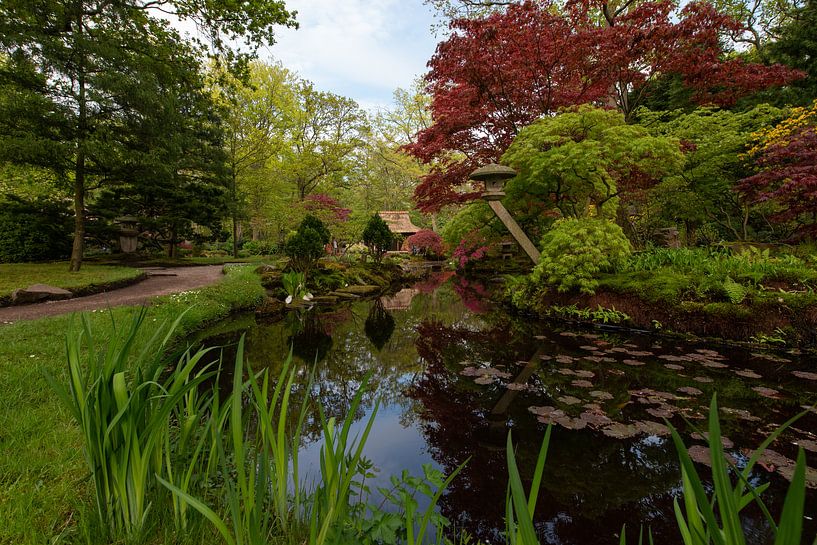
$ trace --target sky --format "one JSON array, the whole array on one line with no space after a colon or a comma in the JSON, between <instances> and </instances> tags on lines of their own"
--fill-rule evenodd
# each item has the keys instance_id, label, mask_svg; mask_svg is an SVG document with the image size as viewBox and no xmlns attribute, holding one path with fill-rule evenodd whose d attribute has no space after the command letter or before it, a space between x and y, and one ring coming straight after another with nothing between
<instances>
[{"instance_id":1,"label":"sky","mask_svg":"<svg viewBox=\"0 0 817 545\"><path fill-rule=\"evenodd\" d=\"M427 72L426 64L435 51L437 39L431 29L433 18L432 10L420 0L286 0L287 9L298 11L299 29L278 29L276 44L259 52L262 59L280 61L284 66L297 72L300 76L313 82L317 88L354 99L364 108L371 111L388 106L392 103L392 93L398 87L409 88L415 78Z\"/></svg>"}]
</instances>

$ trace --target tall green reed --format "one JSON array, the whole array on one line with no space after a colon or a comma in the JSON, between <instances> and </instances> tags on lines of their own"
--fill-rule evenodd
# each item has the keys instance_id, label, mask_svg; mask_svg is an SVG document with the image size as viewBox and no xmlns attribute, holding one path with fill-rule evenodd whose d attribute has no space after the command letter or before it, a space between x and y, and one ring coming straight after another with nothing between
<instances>
[{"instance_id":1,"label":"tall green reed","mask_svg":"<svg viewBox=\"0 0 817 545\"><path fill-rule=\"evenodd\" d=\"M167 329L160 327L137 348L136 343L147 312L143 309L134 315L128 328L117 330L114 323L114 338L108 340L106 347L95 339L87 317L81 317L82 328L78 333L69 332L66 343L68 382L67 387L52 376L47 377L58 396L71 411L81 430L85 457L94 483L97 512L105 527L114 535L138 536L144 531L156 489L155 475L162 471L163 451L166 447L170 416L184 396L208 378L206 373L190 378L203 353L185 359L166 380L161 380L165 367L162 355L183 314Z\"/></svg>"}]
</instances>

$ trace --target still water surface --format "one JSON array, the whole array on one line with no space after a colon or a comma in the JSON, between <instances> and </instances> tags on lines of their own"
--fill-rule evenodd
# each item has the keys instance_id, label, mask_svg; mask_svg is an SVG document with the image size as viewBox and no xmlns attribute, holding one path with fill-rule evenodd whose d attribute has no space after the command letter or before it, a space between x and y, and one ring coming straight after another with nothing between
<instances>
[{"instance_id":1,"label":"still water surface","mask_svg":"<svg viewBox=\"0 0 817 545\"><path fill-rule=\"evenodd\" d=\"M692 426L704 428L709 399L717 391L727 450L739 467L767 433L817 399L816 362L720 347L685 344L649 336L608 331L571 329L509 315L487 304L485 287L447 273L375 301L360 301L338 308L293 312L275 323L256 323L253 317L235 318L206 341L229 348L243 332L246 336L246 351L254 368L269 366L274 376L292 346L295 360L306 369L315 368L316 377L310 393L302 383L298 396L307 395L329 415L343 419L364 375L372 373L370 388L357 415L356 432L361 431L378 398L381 404L365 453L379 471L371 487L388 486L389 476L406 469L420 475L426 462L448 474L470 457L466 466L440 501L441 512L460 528L489 543L500 542L506 485L505 440L512 429L521 471L531 473L547 422L555 422L536 519L543 543L585 545L615 542L624 523L633 534L640 525L650 526L657 544L681 543L671 506L680 489L677 455L662 423L666 417L679 429L698 460L705 462L708 454ZM775 514L781 507L797 443L806 448L810 466L817 466L817 415L809 414L773 445L773 451L753 476L754 483L772 482L765 499ZM318 426L313 418L308 424L301 462L305 474L316 474L318 459ZM745 524L753 544L772 543L771 535L758 510L746 510ZM807 536L817 535L817 494L811 490L807 499ZM810 470L811 481L817 481L817 472Z\"/></svg>"}]
</instances>

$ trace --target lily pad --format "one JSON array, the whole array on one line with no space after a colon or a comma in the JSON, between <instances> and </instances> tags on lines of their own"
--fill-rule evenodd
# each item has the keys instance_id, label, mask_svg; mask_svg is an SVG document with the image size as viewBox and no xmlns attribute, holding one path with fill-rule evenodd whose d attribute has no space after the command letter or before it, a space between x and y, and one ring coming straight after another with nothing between
<instances>
[{"instance_id":1,"label":"lily pad","mask_svg":"<svg viewBox=\"0 0 817 545\"><path fill-rule=\"evenodd\" d=\"M756 358L777 363L791 363L791 360L786 358L774 355L761 353L752 353L751 355Z\"/></svg>"},{"instance_id":2,"label":"lily pad","mask_svg":"<svg viewBox=\"0 0 817 545\"><path fill-rule=\"evenodd\" d=\"M762 420L760 418L753 415L748 411L743 409L737 409L725 407L721 407L720 410L725 413L731 415L735 416L739 419L751 422L758 422Z\"/></svg>"},{"instance_id":3,"label":"lily pad","mask_svg":"<svg viewBox=\"0 0 817 545\"><path fill-rule=\"evenodd\" d=\"M813 373L804 371L792 371L791 374L798 378L812 381L817 380L817 373Z\"/></svg>"},{"instance_id":4,"label":"lily pad","mask_svg":"<svg viewBox=\"0 0 817 545\"><path fill-rule=\"evenodd\" d=\"M589 393L590 396L599 400L602 401L610 400L614 398L614 396L608 392L598 390L594 390Z\"/></svg>"},{"instance_id":5,"label":"lily pad","mask_svg":"<svg viewBox=\"0 0 817 545\"><path fill-rule=\"evenodd\" d=\"M641 366L645 365L645 363L638 360L630 359L626 359L621 362L623 363L630 366Z\"/></svg>"},{"instance_id":6,"label":"lily pad","mask_svg":"<svg viewBox=\"0 0 817 545\"><path fill-rule=\"evenodd\" d=\"M575 375L575 372L571 369L565 368L561 368L557 370L557 373L564 375L568 375L571 376Z\"/></svg>"},{"instance_id":7,"label":"lily pad","mask_svg":"<svg viewBox=\"0 0 817 545\"><path fill-rule=\"evenodd\" d=\"M558 416L562 416L566 413L552 406L528 406L528 411L535 415L540 416L550 416L555 414Z\"/></svg>"},{"instance_id":8,"label":"lily pad","mask_svg":"<svg viewBox=\"0 0 817 545\"><path fill-rule=\"evenodd\" d=\"M564 364L569 364L574 362L575 358L571 356L565 355L558 355L560 356L556 356L555 360L557 363Z\"/></svg>"},{"instance_id":9,"label":"lily pad","mask_svg":"<svg viewBox=\"0 0 817 545\"><path fill-rule=\"evenodd\" d=\"M729 366L726 364L710 360L705 360L700 362L703 366L710 368L720 369L721 368L726 368Z\"/></svg>"},{"instance_id":10,"label":"lily pad","mask_svg":"<svg viewBox=\"0 0 817 545\"><path fill-rule=\"evenodd\" d=\"M691 439L702 441L709 441L709 435L707 431L702 434L695 432L690 435ZM734 448L734 442L726 436L721 436L721 443L724 448L729 449Z\"/></svg>"},{"instance_id":11,"label":"lily pad","mask_svg":"<svg viewBox=\"0 0 817 545\"><path fill-rule=\"evenodd\" d=\"M573 373L577 376L581 378L591 378L595 377L595 373L593 371L585 370L577 370Z\"/></svg>"},{"instance_id":12,"label":"lily pad","mask_svg":"<svg viewBox=\"0 0 817 545\"><path fill-rule=\"evenodd\" d=\"M701 376L697 376L692 379L693 380L697 381L695 382L704 383L710 383L714 382L713 379L706 377Z\"/></svg>"},{"instance_id":13,"label":"lily pad","mask_svg":"<svg viewBox=\"0 0 817 545\"><path fill-rule=\"evenodd\" d=\"M578 347L582 350L591 351L597 351L600 349L596 346L592 345L585 345Z\"/></svg>"},{"instance_id":14,"label":"lily pad","mask_svg":"<svg viewBox=\"0 0 817 545\"><path fill-rule=\"evenodd\" d=\"M668 419L672 417L676 411L668 406L664 407L653 407L646 409L647 413L657 418L666 418Z\"/></svg>"},{"instance_id":15,"label":"lily pad","mask_svg":"<svg viewBox=\"0 0 817 545\"><path fill-rule=\"evenodd\" d=\"M602 429L602 431L606 436L619 439L631 438L639 434L639 429L634 425L630 425L616 422Z\"/></svg>"},{"instance_id":16,"label":"lily pad","mask_svg":"<svg viewBox=\"0 0 817 545\"><path fill-rule=\"evenodd\" d=\"M799 446L808 451L817 453L817 442L810 440L799 440L795 443Z\"/></svg>"},{"instance_id":17,"label":"lily pad","mask_svg":"<svg viewBox=\"0 0 817 545\"><path fill-rule=\"evenodd\" d=\"M775 399L780 397L778 391L774 389L762 386L757 386L752 388L755 392L762 396Z\"/></svg>"},{"instance_id":18,"label":"lily pad","mask_svg":"<svg viewBox=\"0 0 817 545\"><path fill-rule=\"evenodd\" d=\"M662 436L666 436L670 434L669 428L665 425L658 422L641 420L634 423L639 432L649 435Z\"/></svg>"},{"instance_id":19,"label":"lily pad","mask_svg":"<svg viewBox=\"0 0 817 545\"><path fill-rule=\"evenodd\" d=\"M686 387L680 387L676 390L678 391L685 394L694 396L701 395L703 392L699 389L694 387L688 386L684 386Z\"/></svg>"},{"instance_id":20,"label":"lily pad","mask_svg":"<svg viewBox=\"0 0 817 545\"><path fill-rule=\"evenodd\" d=\"M582 403L582 400L573 396L560 396L557 400L562 403L568 405L574 405Z\"/></svg>"},{"instance_id":21,"label":"lily pad","mask_svg":"<svg viewBox=\"0 0 817 545\"><path fill-rule=\"evenodd\" d=\"M589 410L584 412L579 415L579 418L584 421L589 425L594 428L600 428L608 425L614 422L608 416L598 411Z\"/></svg>"},{"instance_id":22,"label":"lily pad","mask_svg":"<svg viewBox=\"0 0 817 545\"><path fill-rule=\"evenodd\" d=\"M480 385L485 385L493 383L496 379L489 375L484 375L478 377L474 379L474 383Z\"/></svg>"},{"instance_id":23,"label":"lily pad","mask_svg":"<svg viewBox=\"0 0 817 545\"><path fill-rule=\"evenodd\" d=\"M686 369L682 366L677 364L669 363L668 364L664 364L664 367L671 370L681 370Z\"/></svg>"},{"instance_id":24,"label":"lily pad","mask_svg":"<svg viewBox=\"0 0 817 545\"><path fill-rule=\"evenodd\" d=\"M594 384L589 381L581 379L577 379L579 380L574 380L570 383L574 386L582 388L592 388Z\"/></svg>"},{"instance_id":25,"label":"lily pad","mask_svg":"<svg viewBox=\"0 0 817 545\"><path fill-rule=\"evenodd\" d=\"M587 422L578 418L573 418L566 416L562 416L564 417L553 418L553 422L558 425L567 429L574 430L578 430L583 429L587 426Z\"/></svg>"},{"instance_id":26,"label":"lily pad","mask_svg":"<svg viewBox=\"0 0 817 545\"><path fill-rule=\"evenodd\" d=\"M750 369L745 369L743 370L735 371L734 374L745 378L758 379L762 378L762 376Z\"/></svg>"},{"instance_id":27,"label":"lily pad","mask_svg":"<svg viewBox=\"0 0 817 545\"><path fill-rule=\"evenodd\" d=\"M508 390L517 391L524 391L529 389L529 385L522 383L512 382L505 385L505 386Z\"/></svg>"}]
</instances>

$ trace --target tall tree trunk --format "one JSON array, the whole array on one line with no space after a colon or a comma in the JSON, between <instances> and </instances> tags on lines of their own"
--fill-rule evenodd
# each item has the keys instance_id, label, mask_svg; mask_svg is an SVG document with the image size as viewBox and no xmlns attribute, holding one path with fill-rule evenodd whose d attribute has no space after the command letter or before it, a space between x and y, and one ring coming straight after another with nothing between
<instances>
[{"instance_id":1,"label":"tall tree trunk","mask_svg":"<svg viewBox=\"0 0 817 545\"><path fill-rule=\"evenodd\" d=\"M237 200L237 183L235 171L235 167L234 166L232 177L232 227L233 249L233 257L238 259L238 228L237 209L238 205Z\"/></svg>"},{"instance_id":2,"label":"tall tree trunk","mask_svg":"<svg viewBox=\"0 0 817 545\"><path fill-rule=\"evenodd\" d=\"M85 155L84 151L80 148L77 154L75 169L74 192L74 208L75 216L73 242L69 270L76 273L81 268L84 250L85 221L84 212L84 199Z\"/></svg>"},{"instance_id":3,"label":"tall tree trunk","mask_svg":"<svg viewBox=\"0 0 817 545\"><path fill-rule=\"evenodd\" d=\"M73 243L69 267L69 271L76 272L80 270L82 263L84 251L85 220L84 209L86 162L85 139L87 132L87 107L84 53L82 44L80 42L79 53L79 59L77 71L78 95L78 132L77 151L74 176L74 203L75 219ZM80 41L82 40L83 28L82 12L77 15L77 33Z\"/></svg>"}]
</instances>

